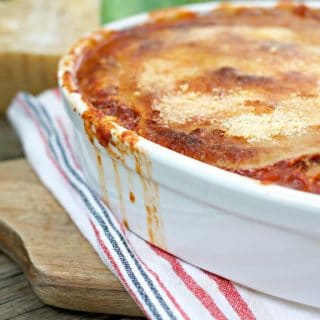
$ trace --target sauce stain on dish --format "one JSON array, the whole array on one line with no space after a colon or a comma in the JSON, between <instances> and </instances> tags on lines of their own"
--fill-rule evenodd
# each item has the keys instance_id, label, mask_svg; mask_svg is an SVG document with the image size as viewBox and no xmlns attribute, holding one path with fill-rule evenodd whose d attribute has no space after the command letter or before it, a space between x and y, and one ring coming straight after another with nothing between
<instances>
[{"instance_id":1,"label":"sauce stain on dish","mask_svg":"<svg viewBox=\"0 0 320 320\"><path fill-rule=\"evenodd\" d=\"M158 185L153 181L152 174L152 167L150 159L142 152L138 149L136 145L139 139L136 133L127 129L118 136L118 142L113 145L121 156L120 158L123 166L127 167L125 160L126 156L134 156L135 164L135 170L140 178L142 188L143 200L145 205L146 215L146 221L149 239L151 243L163 249L166 249L164 238L162 216L161 218L159 195ZM135 198L130 197L130 201L134 204ZM130 173L127 179L131 179Z\"/></svg>"},{"instance_id":2,"label":"sauce stain on dish","mask_svg":"<svg viewBox=\"0 0 320 320\"><path fill-rule=\"evenodd\" d=\"M127 184L129 192L129 198L131 202L131 203L135 203L136 199L134 191L133 177L132 176L133 172L129 168L125 167L127 180ZM133 199L134 201L131 200Z\"/></svg>"},{"instance_id":3,"label":"sauce stain on dish","mask_svg":"<svg viewBox=\"0 0 320 320\"><path fill-rule=\"evenodd\" d=\"M133 192L131 190L129 193L129 198L131 202L131 203L135 203L135 196Z\"/></svg>"},{"instance_id":4,"label":"sauce stain on dish","mask_svg":"<svg viewBox=\"0 0 320 320\"><path fill-rule=\"evenodd\" d=\"M119 170L118 163L116 159L111 158L114 171L115 184L117 189L118 196L119 202L120 211L122 218L123 223L126 228L128 228L129 227L128 220L126 215L125 204L123 196L123 192Z\"/></svg>"},{"instance_id":5,"label":"sauce stain on dish","mask_svg":"<svg viewBox=\"0 0 320 320\"><path fill-rule=\"evenodd\" d=\"M107 188L106 183L106 178L103 165L101 154L100 150L98 148L95 143L96 133L96 128L93 119L93 115L89 112L84 112L82 116L84 123L84 128L90 142L94 150L96 159L98 175L99 182L102 200L108 205L109 205L109 200ZM98 142L100 142L99 139Z\"/></svg>"},{"instance_id":6,"label":"sauce stain on dish","mask_svg":"<svg viewBox=\"0 0 320 320\"><path fill-rule=\"evenodd\" d=\"M102 199L108 206L109 204L109 200L107 188L106 183L106 179L103 164L101 156L101 153L98 148L94 143L92 143L96 156L96 158L98 174L100 189L102 197Z\"/></svg>"},{"instance_id":7,"label":"sauce stain on dish","mask_svg":"<svg viewBox=\"0 0 320 320\"><path fill-rule=\"evenodd\" d=\"M136 133L128 130L121 133L119 137L119 141L116 145L117 150L121 153L123 165L126 166L125 160L125 156L134 157L135 163L135 170L140 178L142 189L142 193L146 215L146 222L149 240L153 244L163 249L166 249L163 230L163 224L160 209L159 190L157 183L153 182L152 171L152 165L150 160L145 153L139 150L136 145L138 141L138 137ZM136 200L133 193L129 194L130 200L133 204ZM127 170L128 175L128 183L131 179L131 171ZM131 185L132 181L130 181Z\"/></svg>"},{"instance_id":8,"label":"sauce stain on dish","mask_svg":"<svg viewBox=\"0 0 320 320\"><path fill-rule=\"evenodd\" d=\"M156 243L157 241L156 237L157 239L158 231L156 234L155 231L159 229L159 221L157 213L157 208L154 206L151 207L147 205L144 207L146 208L147 216L147 223L149 239L151 243ZM158 246L160 246L159 243Z\"/></svg>"},{"instance_id":9,"label":"sauce stain on dish","mask_svg":"<svg viewBox=\"0 0 320 320\"><path fill-rule=\"evenodd\" d=\"M123 221L123 225L124 225L126 229L129 229L129 225L127 220L125 218Z\"/></svg>"},{"instance_id":10,"label":"sauce stain on dish","mask_svg":"<svg viewBox=\"0 0 320 320\"><path fill-rule=\"evenodd\" d=\"M160 209L159 191L158 184L153 181L152 172L152 167L151 162L147 155L137 147L139 137L136 132L125 130L120 133L114 122L114 117L106 116L101 116L100 111L93 109L89 109L82 115L85 125L85 129L90 141L94 141L94 137L104 147L111 159L113 164L115 178L115 182L119 198L121 212L124 225L128 225L128 220L126 216L124 199L122 190L121 179L119 173L118 162L126 169L128 182L130 190L133 190L132 185L131 169L126 161L127 158L134 160L134 169L140 178L142 189L142 193L146 215L146 223L150 242L155 245L163 249L166 249L163 230L163 224ZM129 200L133 203L136 201L133 192ZM101 189L105 189L103 183Z\"/></svg>"},{"instance_id":11,"label":"sauce stain on dish","mask_svg":"<svg viewBox=\"0 0 320 320\"><path fill-rule=\"evenodd\" d=\"M149 240L151 243L163 249L166 249L165 238L164 240L163 223L160 208L159 191L158 184L152 180L152 165L150 160L146 155L139 152L135 152L134 154L136 162L136 171L140 178L142 186L142 189L145 206L147 228Z\"/></svg>"}]
</instances>

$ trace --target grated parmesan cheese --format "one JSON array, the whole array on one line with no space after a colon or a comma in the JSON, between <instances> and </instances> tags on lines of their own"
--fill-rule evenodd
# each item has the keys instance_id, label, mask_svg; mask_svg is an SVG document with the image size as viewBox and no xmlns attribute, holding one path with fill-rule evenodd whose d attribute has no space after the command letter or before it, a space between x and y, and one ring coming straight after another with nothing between
<instances>
[{"instance_id":1,"label":"grated parmesan cheese","mask_svg":"<svg viewBox=\"0 0 320 320\"><path fill-rule=\"evenodd\" d=\"M247 92L240 94L229 94L227 95L218 90L214 90L211 94L202 94L194 92L182 92L165 95L159 100L153 102L152 109L160 112L161 121L166 124L173 123L183 124L188 121L196 119L205 119L214 117L217 118L220 113L220 118L227 114L232 115L239 114L247 110L252 110L252 108L248 107L245 102L252 93Z\"/></svg>"},{"instance_id":2,"label":"grated parmesan cheese","mask_svg":"<svg viewBox=\"0 0 320 320\"><path fill-rule=\"evenodd\" d=\"M249 97L252 99L259 99L259 96L254 96L249 92L233 92L233 94L226 94L222 96L217 94L205 95L193 92L181 93L163 96L159 101L155 101L152 108L160 112L160 121L167 125L172 123L183 124L192 120L209 120L212 126L225 131L227 135L232 136L245 138L248 142L253 143L272 140L276 136L283 136L300 135L306 132L308 127L320 125L320 98L308 98L295 97L282 101L276 106L274 111L262 114L255 114L252 107L246 103Z\"/></svg>"},{"instance_id":3,"label":"grated parmesan cheese","mask_svg":"<svg viewBox=\"0 0 320 320\"><path fill-rule=\"evenodd\" d=\"M233 117L227 119L223 122L222 127L228 135L245 138L248 142L252 143L264 141L270 141L279 136L298 136L306 133L307 129L312 126L320 126L320 112L319 108L320 102L319 98L314 99L312 98L308 99L297 97L294 98L282 101L278 105L273 112L266 114L258 115L251 113L246 113Z\"/></svg>"},{"instance_id":4,"label":"grated parmesan cheese","mask_svg":"<svg viewBox=\"0 0 320 320\"><path fill-rule=\"evenodd\" d=\"M149 92L171 90L175 88L176 84L179 80L184 80L193 77L198 73L198 69L194 67L183 66L178 63L169 60L161 59L151 59L143 64L142 71L140 75L139 74L138 87L142 90Z\"/></svg>"}]
</instances>

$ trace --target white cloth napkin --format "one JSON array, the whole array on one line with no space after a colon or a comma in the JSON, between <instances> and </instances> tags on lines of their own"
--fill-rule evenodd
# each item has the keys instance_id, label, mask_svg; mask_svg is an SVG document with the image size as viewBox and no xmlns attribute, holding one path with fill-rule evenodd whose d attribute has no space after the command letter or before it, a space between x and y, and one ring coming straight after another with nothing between
<instances>
[{"instance_id":1,"label":"white cloth napkin","mask_svg":"<svg viewBox=\"0 0 320 320\"><path fill-rule=\"evenodd\" d=\"M104 262L116 275L147 317L151 319L267 319L320 319L320 310L274 298L241 286L192 266L167 253L155 248L122 227L108 209L87 184L73 148L75 139L72 125L65 112L59 91L54 89L35 97L21 92L13 101L8 111L8 116L20 137L27 158L41 180L61 204Z\"/></svg>"}]
</instances>

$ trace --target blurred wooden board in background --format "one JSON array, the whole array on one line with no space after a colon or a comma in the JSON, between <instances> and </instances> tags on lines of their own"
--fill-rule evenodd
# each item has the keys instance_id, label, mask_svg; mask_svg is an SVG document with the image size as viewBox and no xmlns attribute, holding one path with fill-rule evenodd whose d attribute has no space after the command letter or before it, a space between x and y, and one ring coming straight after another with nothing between
<instances>
[{"instance_id":1,"label":"blurred wooden board in background","mask_svg":"<svg viewBox=\"0 0 320 320\"><path fill-rule=\"evenodd\" d=\"M0 161L11 159L24 156L23 155L23 151L19 140L16 134L6 118L4 117L0 117Z\"/></svg>"},{"instance_id":2,"label":"blurred wooden board in background","mask_svg":"<svg viewBox=\"0 0 320 320\"><path fill-rule=\"evenodd\" d=\"M58 61L63 53L68 50L70 46L84 34L98 27L100 23L100 0L7 0L0 2L0 114L4 112L16 92L23 90L35 94L51 87L57 87L56 73Z\"/></svg>"}]
</instances>

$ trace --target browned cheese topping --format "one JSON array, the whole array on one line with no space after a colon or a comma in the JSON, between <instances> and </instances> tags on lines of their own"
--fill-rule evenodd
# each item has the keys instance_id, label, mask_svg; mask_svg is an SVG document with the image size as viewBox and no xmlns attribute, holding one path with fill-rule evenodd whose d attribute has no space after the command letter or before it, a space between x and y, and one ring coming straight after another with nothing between
<instances>
[{"instance_id":1,"label":"browned cheese topping","mask_svg":"<svg viewBox=\"0 0 320 320\"><path fill-rule=\"evenodd\" d=\"M265 181L270 181L313 192L320 192L319 172L320 129L320 11L299 5L282 5L272 8L237 7L225 5L204 15L199 15L179 10L156 13L147 24L123 31L106 32L101 41L93 44L82 59L77 74L79 90L90 106L90 120L97 126L111 117L121 125L156 143L201 161ZM270 179L270 172L278 172L286 162L284 173ZM301 161L306 165L297 168L291 165ZM305 181L302 187L296 179Z\"/></svg>"}]
</instances>

